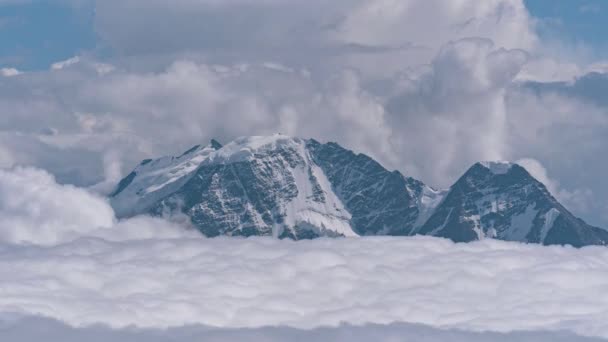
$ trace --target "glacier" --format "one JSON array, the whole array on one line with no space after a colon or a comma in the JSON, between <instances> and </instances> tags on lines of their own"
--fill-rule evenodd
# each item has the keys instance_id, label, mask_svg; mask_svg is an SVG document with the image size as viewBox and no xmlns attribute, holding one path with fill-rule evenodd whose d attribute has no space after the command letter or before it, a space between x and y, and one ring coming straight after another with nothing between
<instances>
[{"instance_id":1,"label":"glacier","mask_svg":"<svg viewBox=\"0 0 608 342\"><path fill-rule=\"evenodd\" d=\"M278 238L305 239L323 237L377 236L382 235L399 236L428 235L447 238L457 242L467 242L489 238L530 243L571 245L579 247L587 245L605 245L608 241L608 231L589 225L573 215L555 199L545 186L518 164L503 161L475 163L450 189L438 190L398 171L389 171L369 156L351 151L334 142L322 143L312 139L305 139L276 134L269 136L240 137L225 145L213 140L206 146L197 145L179 156L145 160L118 184L110 200L118 216L123 218L146 214L168 218L180 217L209 237L221 236L272 236Z\"/></svg>"}]
</instances>

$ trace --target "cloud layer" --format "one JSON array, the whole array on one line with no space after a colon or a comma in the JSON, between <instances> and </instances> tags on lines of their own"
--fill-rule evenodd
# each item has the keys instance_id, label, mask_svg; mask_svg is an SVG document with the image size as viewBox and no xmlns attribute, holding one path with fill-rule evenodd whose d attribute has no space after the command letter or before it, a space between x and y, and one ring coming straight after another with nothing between
<instances>
[{"instance_id":1,"label":"cloud layer","mask_svg":"<svg viewBox=\"0 0 608 342\"><path fill-rule=\"evenodd\" d=\"M143 217L118 222L105 200L83 189L58 184L45 171L18 168L0 173L0 310L8 318L14 314L44 316L78 328L102 323L112 328L155 328L200 325L222 328L255 328L267 326L284 326L309 329L328 326L404 323L415 323L441 328L455 328L469 331L564 330L587 336L608 337L608 302L603 295L608 289L608 249L602 247L574 248L527 245L489 240L468 244L455 244L447 240L426 237L394 238L323 239L296 242L261 238L227 238L207 239L185 228L166 221ZM64 332L67 328L47 323ZM338 330L319 334L341 334Z\"/></svg>"},{"instance_id":2,"label":"cloud layer","mask_svg":"<svg viewBox=\"0 0 608 342\"><path fill-rule=\"evenodd\" d=\"M19 244L53 245L86 237L91 238L95 237L113 241L121 241L127 239L165 238L178 237L199 236L187 231L185 227L178 227L164 221L146 217L139 217L126 221L118 222L112 209L107 200L80 188L69 185L59 185L51 175L44 171L30 168L19 168L12 170L0 170L0 243Z\"/></svg>"},{"instance_id":3,"label":"cloud layer","mask_svg":"<svg viewBox=\"0 0 608 342\"><path fill-rule=\"evenodd\" d=\"M47 169L59 182L91 187L106 194L118 180L142 159L180 153L193 145L215 138L226 141L239 136L281 133L338 142L351 149L371 155L390 169L396 169L438 188L452 184L472 163L486 159L534 159L550 174L568 207L591 223L607 227L608 183L601 181L608 165L598 157L607 146L608 106L602 95L606 86L605 64L568 60L536 35L535 22L521 0L457 1L306 1L173 1L97 1L94 22L100 51L84 51L78 56L49 65L49 70L28 73L3 67L0 79L0 167L23 165ZM149 24L163 22L162 28Z\"/></svg>"},{"instance_id":4,"label":"cloud layer","mask_svg":"<svg viewBox=\"0 0 608 342\"><path fill-rule=\"evenodd\" d=\"M50 65L48 70L30 71L1 66L0 73L0 322L0 339L37 340L41 338L127 340L190 340L198 336L220 340L283 340L296 335L304 340L399 340L406 336L426 336L429 341L576 340L570 334L546 332L519 334L512 330L563 330L583 335L608 338L608 275L608 252L602 248L541 247L490 241L462 245L431 238L387 238L322 240L294 242L263 239L205 239L181 225L144 216L119 222L105 199L90 192L108 194L117 180L142 159L179 152L215 137L225 141L243 135L262 135L276 132L338 142L435 186L449 186L471 163L484 159L518 159L572 210L595 224L608 226L608 183L604 181L608 165L602 157L608 145L607 67L601 60L591 64L570 58L540 39L522 0L399 1L387 0L288 1L218 0L96 0L94 25L99 38L96 49ZM508 335L445 331L437 328L504 332ZM310 329L260 328L271 324ZM13 320L13 314L48 316ZM186 325L196 326L163 331L154 329ZM345 322L362 327L338 327Z\"/></svg>"},{"instance_id":5,"label":"cloud layer","mask_svg":"<svg viewBox=\"0 0 608 342\"><path fill-rule=\"evenodd\" d=\"M92 342L136 342L140 341L151 342L183 342L196 340L214 342L235 342L239 341L266 342L301 341L361 342L374 341L384 342L407 341L418 341L422 338L427 342L508 342L512 341L529 342L600 342L606 339L582 337L562 332L518 332L501 334L489 332L479 333L454 330L443 330L416 325L406 324L351 326L342 326L334 328L320 328L305 330L284 327L243 329L218 329L195 326L167 329L113 329L101 326L74 328L53 320L30 317L16 318L6 314L4 318L0 317L0 338L10 341L31 342L45 340L68 342L80 342L84 340Z\"/></svg>"},{"instance_id":6,"label":"cloud layer","mask_svg":"<svg viewBox=\"0 0 608 342\"><path fill-rule=\"evenodd\" d=\"M112 242L91 238L82 239L50 247L0 245L0 279L3 285L0 306L2 311L51 317L75 326L103 323L115 327L160 327L200 324L218 327L255 327L275 325L309 328L340 325L343 321L352 324L407 322L477 331L486 330L505 332L524 329L567 330L586 335L608 337L608 326L605 321L607 303L602 295L608 288L607 251L601 248L571 249L519 245L493 241L456 245L444 240L428 238L383 238L318 240L307 242L278 241L269 239L161 239Z\"/></svg>"}]
</instances>

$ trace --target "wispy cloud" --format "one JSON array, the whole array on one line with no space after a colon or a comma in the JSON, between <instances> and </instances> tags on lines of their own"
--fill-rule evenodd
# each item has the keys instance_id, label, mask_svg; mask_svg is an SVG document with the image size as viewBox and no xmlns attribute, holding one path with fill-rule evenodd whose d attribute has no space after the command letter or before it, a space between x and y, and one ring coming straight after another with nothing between
<instances>
[{"instance_id":1,"label":"wispy cloud","mask_svg":"<svg viewBox=\"0 0 608 342\"><path fill-rule=\"evenodd\" d=\"M580 12L586 14L596 14L600 12L601 12L602 8L599 3L587 3L578 8Z\"/></svg>"}]
</instances>

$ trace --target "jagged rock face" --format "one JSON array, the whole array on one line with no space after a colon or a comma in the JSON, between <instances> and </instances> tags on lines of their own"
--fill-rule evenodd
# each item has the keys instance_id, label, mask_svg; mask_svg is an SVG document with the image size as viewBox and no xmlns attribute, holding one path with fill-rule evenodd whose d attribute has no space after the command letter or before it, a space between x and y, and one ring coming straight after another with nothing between
<instances>
[{"instance_id":1,"label":"jagged rock face","mask_svg":"<svg viewBox=\"0 0 608 342\"><path fill-rule=\"evenodd\" d=\"M215 141L208 147L194 147L178 158L163 158L158 161L145 161L120 183L112 199L118 212L130 215L145 213L162 216L177 216L184 213L193 224L207 236L229 235L234 236L247 236L256 235L298 239L326 236L391 235L410 235L419 216L422 194L426 187L421 182L387 170L367 156L347 150L334 143L322 144L316 141L275 136L244 138L223 147ZM194 171L186 160L190 154L199 163ZM160 165L164 172L149 171L156 165ZM158 177L167 172L178 177ZM186 173L181 165L188 165Z\"/></svg>"},{"instance_id":2,"label":"jagged rock face","mask_svg":"<svg viewBox=\"0 0 608 342\"><path fill-rule=\"evenodd\" d=\"M467 242L485 238L497 238L502 240L549 244L570 244L576 246L595 244L605 244L608 239L608 232L588 225L576 218L561 205L549 192L544 185L536 180L523 168L515 164L501 163L478 163L471 168L454 184L441 204L435 210L433 214L420 230L421 234L443 237L459 242Z\"/></svg>"},{"instance_id":3,"label":"jagged rock face","mask_svg":"<svg viewBox=\"0 0 608 342\"><path fill-rule=\"evenodd\" d=\"M419 201L424 187L423 183L412 178L406 178L398 171L390 172L368 156L354 153L341 147L336 143L321 144L313 140L307 144L313 156L314 162L319 165L328 178L334 190L352 216L351 224L356 232L361 235L411 235L415 227L415 223L419 215Z\"/></svg>"},{"instance_id":4,"label":"jagged rock face","mask_svg":"<svg viewBox=\"0 0 608 342\"><path fill-rule=\"evenodd\" d=\"M417 180L405 177L397 171L388 171L370 157L347 150L334 143L322 144L314 140L306 140L277 135L269 137L240 138L224 146L214 140L209 146L196 146L180 156L144 161L120 183L110 200L119 216L126 217L141 214L149 214L174 218L185 218L207 236L272 236L280 238L304 239L323 236L406 235L422 234L448 238L458 242L465 242L487 238L546 244L570 244L576 246L604 244L608 241L608 232L588 225L574 216L555 200L544 186L518 165L506 163L477 163L447 191L436 191Z\"/></svg>"},{"instance_id":5,"label":"jagged rock face","mask_svg":"<svg viewBox=\"0 0 608 342\"><path fill-rule=\"evenodd\" d=\"M165 215L172 212L179 211L186 213L191 219L192 223L208 236L228 235L235 236L249 236L253 235L287 237L297 239L323 236L352 235L348 226L349 215L339 204L328 198L326 191L319 183L320 172L310 162L307 152L304 148L305 142L299 139L277 144L274 148L257 150L247 159L225 162L217 162L210 160L202 164L191 179L175 193L159 201L150 211L157 215ZM348 228L336 230L328 229L323 225L324 221ZM316 219L322 224L314 226ZM315 218L309 216L320 216Z\"/></svg>"}]
</instances>

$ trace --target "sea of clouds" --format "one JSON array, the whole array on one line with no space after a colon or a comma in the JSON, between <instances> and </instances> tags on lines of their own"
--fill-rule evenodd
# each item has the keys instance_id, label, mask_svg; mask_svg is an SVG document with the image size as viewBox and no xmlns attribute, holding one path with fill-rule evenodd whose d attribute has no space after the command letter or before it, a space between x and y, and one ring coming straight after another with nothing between
<instances>
[{"instance_id":1,"label":"sea of clouds","mask_svg":"<svg viewBox=\"0 0 608 342\"><path fill-rule=\"evenodd\" d=\"M455 244L446 240L426 237L327 239L295 242L260 238L229 238L207 239L192 231L162 220L143 217L122 221L116 220L106 200L80 188L58 185L47 172L29 168L0 170L0 340L29 341L46 334L64 336L63 341L82 340L83 336L106 336L110 340L133 340L133 334L147 340L190 340L198 336L212 336L218 340L238 340L245 336L263 336L262 341L283 340L287 333L302 340L347 340L360 339L401 340L400 336L428 335L428 341L450 341L505 340L516 335L476 334L482 332L511 333L515 331L538 331L520 336L517 340L574 340L573 335L608 338L608 249L601 247L577 249L566 247L545 247L488 240L469 244Z\"/></svg>"},{"instance_id":2,"label":"sea of clouds","mask_svg":"<svg viewBox=\"0 0 608 342\"><path fill-rule=\"evenodd\" d=\"M541 342L600 342L605 340L601 338L584 337L565 332L548 332L544 331L503 333L491 332L476 332L441 329L404 323L385 325L343 326L308 329L299 329L286 327L238 328L214 328L199 326L193 326L164 329L146 329L136 328L114 329L101 325L78 328L72 327L55 320L29 317L19 319L4 323L0 320L0 337L8 341L29 342L50 341L73 342L136 342L140 341L151 342L189 342L194 341L217 342L239 342L243 341L262 342L283 342L287 341L304 342L312 341L353 342L367 342L371 341L390 342L412 341L417 342Z\"/></svg>"},{"instance_id":3,"label":"sea of clouds","mask_svg":"<svg viewBox=\"0 0 608 342\"><path fill-rule=\"evenodd\" d=\"M19 70L18 64L0 70L0 341L314 341L593 341L608 337L608 249L596 247L579 249L487 241L463 245L432 238L380 238L320 240L296 242L265 239L205 239L194 230L148 216L119 221L106 199L69 183L106 193L141 160L174 153L215 137L225 142L242 135L282 133L340 143L435 186L448 186L473 163L483 159L518 160L573 212L602 227L608 222L608 183L603 181L608 164L602 160L608 133L608 106L604 94L608 80L608 69L604 54L589 56L560 37L538 37L536 29L548 23L529 14L523 0L396 1L386 0L285 1L281 0L102 0L89 2L94 6L95 51L88 50L40 71ZM48 171L15 166L34 165ZM75 1L56 1L71 6Z\"/></svg>"}]
</instances>

